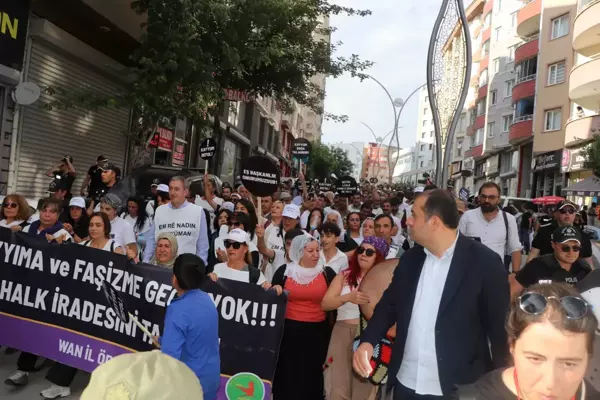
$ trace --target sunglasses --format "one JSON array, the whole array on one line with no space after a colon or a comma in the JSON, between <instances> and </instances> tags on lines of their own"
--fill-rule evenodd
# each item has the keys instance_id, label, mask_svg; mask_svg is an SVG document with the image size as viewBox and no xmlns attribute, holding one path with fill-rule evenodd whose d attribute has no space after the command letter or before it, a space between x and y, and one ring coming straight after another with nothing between
<instances>
[{"instance_id":1,"label":"sunglasses","mask_svg":"<svg viewBox=\"0 0 600 400\"><path fill-rule=\"evenodd\" d=\"M521 310L530 315L540 315L545 311L549 300L553 299L559 302L564 310L568 319L575 320L583 318L588 313L589 305L581 298L573 296L567 296L560 298L554 296L546 297L538 293L533 292L529 292L519 296L519 306Z\"/></svg>"},{"instance_id":2,"label":"sunglasses","mask_svg":"<svg viewBox=\"0 0 600 400\"><path fill-rule=\"evenodd\" d=\"M224 243L225 247L226 248L228 249L232 247L236 250L240 248L242 244L238 242L225 241Z\"/></svg>"},{"instance_id":3,"label":"sunglasses","mask_svg":"<svg viewBox=\"0 0 600 400\"><path fill-rule=\"evenodd\" d=\"M7 208L17 208L19 204L6 202L2 204L2 207Z\"/></svg>"},{"instance_id":4,"label":"sunglasses","mask_svg":"<svg viewBox=\"0 0 600 400\"><path fill-rule=\"evenodd\" d=\"M572 246L564 245L560 247L561 251L567 253L572 251L575 252L580 252L581 248L580 246Z\"/></svg>"},{"instance_id":5,"label":"sunglasses","mask_svg":"<svg viewBox=\"0 0 600 400\"><path fill-rule=\"evenodd\" d=\"M558 211L562 214L571 214L571 215L576 213L575 209L570 207L568 208L563 208Z\"/></svg>"},{"instance_id":6,"label":"sunglasses","mask_svg":"<svg viewBox=\"0 0 600 400\"><path fill-rule=\"evenodd\" d=\"M366 254L367 257L372 257L377 252L373 249L367 249L361 246L357 248L357 252L359 255Z\"/></svg>"}]
</instances>

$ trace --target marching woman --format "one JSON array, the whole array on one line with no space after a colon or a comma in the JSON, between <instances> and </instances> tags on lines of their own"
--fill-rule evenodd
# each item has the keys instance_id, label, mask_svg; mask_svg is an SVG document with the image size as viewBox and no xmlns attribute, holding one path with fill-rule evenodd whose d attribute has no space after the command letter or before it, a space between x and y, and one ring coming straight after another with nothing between
<instances>
[{"instance_id":1,"label":"marching woman","mask_svg":"<svg viewBox=\"0 0 600 400\"><path fill-rule=\"evenodd\" d=\"M89 232L88 233L90 219L87 213L85 199L82 197L74 197L70 200L68 209L61 215L60 219L63 224L65 230L72 236L75 243L80 243L88 238Z\"/></svg>"},{"instance_id":2,"label":"marching woman","mask_svg":"<svg viewBox=\"0 0 600 400\"><path fill-rule=\"evenodd\" d=\"M361 216L359 212L350 212L347 216L346 221L347 229L345 237L345 241L348 242L352 240L358 245L362 244L363 238L361 231Z\"/></svg>"},{"instance_id":3,"label":"marching woman","mask_svg":"<svg viewBox=\"0 0 600 400\"><path fill-rule=\"evenodd\" d=\"M201 258L192 254L181 254L175 261L173 268L172 285L178 295L167 308L165 319L163 335L159 338L154 338L161 344L161 351L186 364L197 376L202 387L205 400L215 400L220 382L220 362L218 328L218 314L215 306L209 295L200 289L205 279L205 265Z\"/></svg>"},{"instance_id":4,"label":"marching woman","mask_svg":"<svg viewBox=\"0 0 600 400\"><path fill-rule=\"evenodd\" d=\"M284 205L281 201L277 200L272 204L270 214L270 219L265 225L267 238L270 236L271 232L277 228L281 224Z\"/></svg>"},{"instance_id":5,"label":"marching woman","mask_svg":"<svg viewBox=\"0 0 600 400\"><path fill-rule=\"evenodd\" d=\"M319 240L320 236L319 232L319 228L324 221L324 212L318 208L314 208L309 214L307 220L306 226L302 228L306 231L306 232L310 234L318 240Z\"/></svg>"},{"instance_id":6,"label":"marching woman","mask_svg":"<svg viewBox=\"0 0 600 400\"><path fill-rule=\"evenodd\" d=\"M97 212L91 215L88 231L90 239L81 243L81 245L107 251L113 252L119 254L124 254L123 249L116 245L116 242L111 237L111 225L107 215L101 212Z\"/></svg>"},{"instance_id":7,"label":"marching woman","mask_svg":"<svg viewBox=\"0 0 600 400\"><path fill-rule=\"evenodd\" d=\"M376 236L375 231L375 226L374 219L372 218L366 218L363 222L361 226L361 230L360 233L363 238L365 238L371 236Z\"/></svg>"},{"instance_id":8,"label":"marching woman","mask_svg":"<svg viewBox=\"0 0 600 400\"><path fill-rule=\"evenodd\" d=\"M330 282L335 278L335 272L329 267L324 268L319 262L319 242L308 234L304 234L292 240L289 256L292 262L277 269L272 282L276 291L288 290L288 303L286 311L284 330L275 374L273 390L275 400L316 400L323 399L323 375L322 368L325 361L331 330L331 326L326 313L320 307Z\"/></svg>"},{"instance_id":9,"label":"marching woman","mask_svg":"<svg viewBox=\"0 0 600 400\"><path fill-rule=\"evenodd\" d=\"M168 232L161 232L157 238L156 246L154 256L150 260L150 264L156 265L160 267L172 269L178 253L178 245L176 237L172 233Z\"/></svg>"},{"instance_id":10,"label":"marching woman","mask_svg":"<svg viewBox=\"0 0 600 400\"><path fill-rule=\"evenodd\" d=\"M252 242L255 246L257 243L255 233L255 229L258 223L258 219L256 209L253 203L249 200L242 198L236 203L235 212L239 212L243 213L247 215L249 219L249 223L245 230L249 235Z\"/></svg>"},{"instance_id":11,"label":"marching woman","mask_svg":"<svg viewBox=\"0 0 600 400\"><path fill-rule=\"evenodd\" d=\"M219 262L220 262L217 258L215 250L215 241L221 236L225 236L225 232L229 231L228 223L232 216L233 212L225 208L221 208L216 214L213 223L213 229L211 234L209 238L209 249L208 258L207 273L212 272L212 268ZM221 234L221 227L225 227L226 231Z\"/></svg>"},{"instance_id":12,"label":"marching woman","mask_svg":"<svg viewBox=\"0 0 600 400\"><path fill-rule=\"evenodd\" d=\"M565 283L538 284L525 289L519 297L513 299L506 324L513 366L508 368L495 370L480 378L476 383L459 389L456 399L487 399L491 400L520 399L587 400L600 398L599 394L592 385L584 380L592 355L598 323L591 306L584 300L576 289Z\"/></svg>"},{"instance_id":13,"label":"marching woman","mask_svg":"<svg viewBox=\"0 0 600 400\"><path fill-rule=\"evenodd\" d=\"M2 208L0 210L0 227L4 227L9 228L14 231L20 231L29 224L27 222L32 214L31 208L24 197L22 195L14 194L10 194L5 197L2 204Z\"/></svg>"},{"instance_id":14,"label":"marching woman","mask_svg":"<svg viewBox=\"0 0 600 400\"><path fill-rule=\"evenodd\" d=\"M333 329L328 352L325 373L325 389L327 400L361 400L374 399L378 388L352 371L353 342L357 335L357 328L360 321L359 305L370 303L368 295L358 290L361 280L370 269L379 263L385 261L385 256L388 251L388 246L384 239L373 236L365 238L356 251L356 255L351 259L349 267L336 276L321 303L321 307L325 311L337 310L337 321Z\"/></svg>"},{"instance_id":15,"label":"marching woman","mask_svg":"<svg viewBox=\"0 0 600 400\"><path fill-rule=\"evenodd\" d=\"M146 206L144 200L140 197L132 196L127 201L127 210L121 214L121 218L130 224L134 228L134 232L139 249L144 249L146 240L144 234L150 230L151 220L146 213Z\"/></svg>"}]
</instances>

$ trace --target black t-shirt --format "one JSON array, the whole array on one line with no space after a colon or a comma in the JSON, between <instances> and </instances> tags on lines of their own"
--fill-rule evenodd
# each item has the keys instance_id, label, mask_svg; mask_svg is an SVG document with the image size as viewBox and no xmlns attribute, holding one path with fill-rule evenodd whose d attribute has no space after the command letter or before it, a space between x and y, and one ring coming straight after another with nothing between
<instances>
[{"instance_id":1,"label":"black t-shirt","mask_svg":"<svg viewBox=\"0 0 600 400\"><path fill-rule=\"evenodd\" d=\"M62 173L59 169L58 171L53 171L54 181L58 187L62 187L66 188L67 192L67 193L71 193L71 189L76 177L74 173L66 172Z\"/></svg>"},{"instance_id":2,"label":"black t-shirt","mask_svg":"<svg viewBox=\"0 0 600 400\"><path fill-rule=\"evenodd\" d=\"M532 213L528 212L524 212L521 216L520 218L521 218L520 228L524 230L530 230L531 228L531 223Z\"/></svg>"},{"instance_id":3,"label":"black t-shirt","mask_svg":"<svg viewBox=\"0 0 600 400\"><path fill-rule=\"evenodd\" d=\"M499 369L490 372L483 376L474 384L460 388L453 396L453 400L464 400L468 399L483 400L498 400L517 399L517 397L504 383L502 377L504 369ZM598 400L600 395L589 382L585 382L585 389L586 395L584 400ZM581 399L581 387L576 394L577 399Z\"/></svg>"},{"instance_id":4,"label":"black t-shirt","mask_svg":"<svg viewBox=\"0 0 600 400\"><path fill-rule=\"evenodd\" d=\"M540 228L534 239L532 243L532 248L539 249L540 251L540 255L553 254L552 241L552 233L556 230L558 226L555 221L549 226ZM589 239L585 234L580 231L580 234L582 238L580 258L587 258L592 257L592 250L591 243Z\"/></svg>"},{"instance_id":5,"label":"black t-shirt","mask_svg":"<svg viewBox=\"0 0 600 400\"><path fill-rule=\"evenodd\" d=\"M578 260L573 264L570 271L568 271L561 267L553 253L535 258L524 266L515 276L516 279L523 287L527 287L537 283L541 280L551 280L554 282L563 282L574 285L586 277L591 270L584 261Z\"/></svg>"},{"instance_id":6,"label":"black t-shirt","mask_svg":"<svg viewBox=\"0 0 600 400\"><path fill-rule=\"evenodd\" d=\"M89 190L89 197L95 197L96 192L100 191L102 189L106 189L106 185L102 181L102 170L96 165L92 165L87 172L90 177Z\"/></svg>"}]
</instances>

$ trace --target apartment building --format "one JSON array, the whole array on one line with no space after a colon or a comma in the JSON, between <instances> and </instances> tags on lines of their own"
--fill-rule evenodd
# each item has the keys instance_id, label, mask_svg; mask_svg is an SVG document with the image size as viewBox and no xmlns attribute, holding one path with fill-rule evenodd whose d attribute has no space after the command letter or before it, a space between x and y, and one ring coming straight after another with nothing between
<instances>
[{"instance_id":1,"label":"apartment building","mask_svg":"<svg viewBox=\"0 0 600 400\"><path fill-rule=\"evenodd\" d=\"M416 149L414 146L406 149L401 149L395 153L393 157L397 160L393 176L393 183L401 183L410 184L416 186L418 177L416 170Z\"/></svg>"},{"instance_id":2,"label":"apartment building","mask_svg":"<svg viewBox=\"0 0 600 400\"><path fill-rule=\"evenodd\" d=\"M364 145L362 168L360 178L368 180L372 178L377 178L380 183L389 183L392 177L390 173L390 166L388 160L391 155L393 159L393 154L397 153L398 148L384 145L379 143L372 142Z\"/></svg>"},{"instance_id":3,"label":"apartment building","mask_svg":"<svg viewBox=\"0 0 600 400\"><path fill-rule=\"evenodd\" d=\"M358 180L361 178L362 169L365 143L361 142L357 142L347 143L340 142L338 143L333 143L332 146L340 148L347 154L348 158L353 164L352 178L353 177Z\"/></svg>"}]
</instances>

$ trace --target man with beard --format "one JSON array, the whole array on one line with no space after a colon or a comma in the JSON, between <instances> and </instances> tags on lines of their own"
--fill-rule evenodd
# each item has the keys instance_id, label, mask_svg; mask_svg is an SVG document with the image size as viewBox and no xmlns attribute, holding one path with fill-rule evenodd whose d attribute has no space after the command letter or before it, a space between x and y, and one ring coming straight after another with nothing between
<instances>
[{"instance_id":1,"label":"man with beard","mask_svg":"<svg viewBox=\"0 0 600 400\"><path fill-rule=\"evenodd\" d=\"M520 270L521 262L521 254L522 246L519 237L519 233L515 217L505 212L500 210L499 205L501 201L500 188L495 182L486 182L481 187L479 191L479 208L465 212L460 220L459 227L460 232L467 237L478 238L485 245L495 252L504 260L506 254L511 254L512 272L516 272Z\"/></svg>"},{"instance_id":2,"label":"man with beard","mask_svg":"<svg viewBox=\"0 0 600 400\"><path fill-rule=\"evenodd\" d=\"M531 245L531 250L527 260L528 263L536 257L554 253L552 245L552 234L558 227L573 226L578 207L570 201L564 200L558 204L554 213L554 219L551 224L540 228L537 233ZM579 228L575 227L578 230L581 237L581 250L578 256L589 264L588 265L593 266L591 242L588 237L579 230Z\"/></svg>"}]
</instances>

